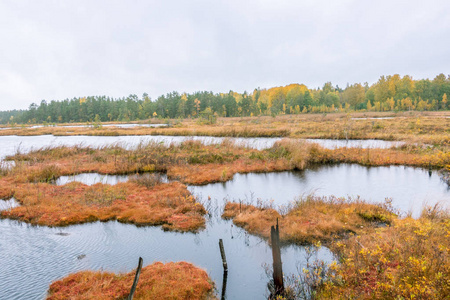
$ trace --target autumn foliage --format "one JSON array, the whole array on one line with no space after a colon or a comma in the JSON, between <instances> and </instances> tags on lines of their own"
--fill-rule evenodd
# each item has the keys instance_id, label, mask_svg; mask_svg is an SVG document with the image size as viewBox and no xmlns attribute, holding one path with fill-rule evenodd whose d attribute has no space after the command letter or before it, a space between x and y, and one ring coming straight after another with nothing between
<instances>
[{"instance_id":1,"label":"autumn foliage","mask_svg":"<svg viewBox=\"0 0 450 300\"><path fill-rule=\"evenodd\" d=\"M335 244L334 249L340 255L339 264L333 264L328 272L328 279L318 290L318 299L346 299L350 298L367 299L450 299L450 221L448 213L432 207L418 219L407 218L395 220L391 226L383 228L379 228L373 233L353 237Z\"/></svg>"}]
</instances>

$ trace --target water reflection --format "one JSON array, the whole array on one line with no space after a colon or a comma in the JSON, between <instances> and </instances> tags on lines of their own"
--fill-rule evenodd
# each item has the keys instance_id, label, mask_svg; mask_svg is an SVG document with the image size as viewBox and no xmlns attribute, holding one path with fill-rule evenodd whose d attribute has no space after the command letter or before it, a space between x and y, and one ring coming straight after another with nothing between
<instances>
[{"instance_id":1,"label":"water reflection","mask_svg":"<svg viewBox=\"0 0 450 300\"><path fill-rule=\"evenodd\" d=\"M313 193L318 196L357 197L376 203L381 203L387 198L392 198L394 207L404 212L412 212L413 216L418 217L424 205L434 205L438 203L448 206L450 205L450 188L440 180L439 175L434 171L429 177L428 170L416 168L399 166L379 167L367 167L349 164L339 164L341 165L320 166L302 171L271 173L236 174L232 180L224 183L218 183L201 186L192 186L188 188L193 192L206 196L210 195L218 199L242 200L255 203L260 199L266 204L272 201L274 206L285 206L297 197Z\"/></svg>"}]
</instances>

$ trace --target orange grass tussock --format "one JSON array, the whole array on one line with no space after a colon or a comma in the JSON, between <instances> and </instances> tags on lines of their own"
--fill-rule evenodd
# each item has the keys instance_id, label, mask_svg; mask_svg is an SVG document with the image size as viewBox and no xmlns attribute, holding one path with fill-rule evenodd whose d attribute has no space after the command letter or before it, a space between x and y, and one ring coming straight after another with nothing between
<instances>
[{"instance_id":1,"label":"orange grass tussock","mask_svg":"<svg viewBox=\"0 0 450 300\"><path fill-rule=\"evenodd\" d=\"M156 185L151 188L147 188L130 182L113 185L98 184L90 186L75 182L61 186L57 186L46 183L28 184L19 184L15 187L14 196L21 206L0 212L0 217L20 220L37 225L58 226L97 221L117 220L121 222L142 225L162 225L163 229L179 231L195 231L205 226L205 221L203 216L206 212L203 206L191 196L185 185L177 182Z\"/></svg>"},{"instance_id":2,"label":"orange grass tussock","mask_svg":"<svg viewBox=\"0 0 450 300\"><path fill-rule=\"evenodd\" d=\"M306 244L312 244L319 241L324 242L330 242L334 240L339 239L351 233L360 233L368 231L382 224L389 224L395 216L391 209L386 205L384 206L366 203L360 199L355 200L332 197L321 197L309 196L305 198L298 200L284 215L271 208L257 207L256 206L230 202L226 204L222 218L233 219L233 223L249 232L263 237L268 239L270 236L270 227L276 224L278 218L280 229L280 240L285 243Z\"/></svg>"},{"instance_id":3,"label":"orange grass tussock","mask_svg":"<svg viewBox=\"0 0 450 300\"><path fill-rule=\"evenodd\" d=\"M266 160L268 161L258 160L240 159L231 163L223 164L186 165L174 166L168 169L167 174L170 178L175 178L187 184L201 185L216 182L224 182L232 179L233 175L237 173L264 172L272 172L283 171L293 169L292 165L288 161L283 159L277 160Z\"/></svg>"},{"instance_id":4,"label":"orange grass tussock","mask_svg":"<svg viewBox=\"0 0 450 300\"><path fill-rule=\"evenodd\" d=\"M213 292L214 287L206 272L187 262L170 262L165 264L157 262L142 269L133 299L140 300L187 299L195 300L214 299ZM51 284L48 293L47 300L90 299L100 300L115 299L126 299L128 295L135 276L135 271L125 274L118 274L103 272L82 271L66 277Z\"/></svg>"}]
</instances>

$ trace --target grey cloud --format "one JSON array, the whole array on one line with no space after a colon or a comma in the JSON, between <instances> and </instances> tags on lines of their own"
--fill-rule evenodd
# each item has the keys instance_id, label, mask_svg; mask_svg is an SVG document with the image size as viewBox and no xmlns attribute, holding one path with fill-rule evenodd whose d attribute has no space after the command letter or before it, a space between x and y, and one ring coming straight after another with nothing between
<instances>
[{"instance_id":1,"label":"grey cloud","mask_svg":"<svg viewBox=\"0 0 450 300\"><path fill-rule=\"evenodd\" d=\"M0 38L2 45L0 52L0 110L27 107L32 102L88 95L108 95L116 97L147 92L153 98L173 90L191 92L198 90L211 90L217 92L252 90L257 87L268 87L300 82L312 87L320 86L327 80L344 87L347 82L375 82L379 76L396 73L411 75L415 78L433 77L440 72L447 73L450 67L449 52L450 20L446 15L450 7L449 1L266 1L205 1L85 1L4 1L0 2Z\"/></svg>"}]
</instances>

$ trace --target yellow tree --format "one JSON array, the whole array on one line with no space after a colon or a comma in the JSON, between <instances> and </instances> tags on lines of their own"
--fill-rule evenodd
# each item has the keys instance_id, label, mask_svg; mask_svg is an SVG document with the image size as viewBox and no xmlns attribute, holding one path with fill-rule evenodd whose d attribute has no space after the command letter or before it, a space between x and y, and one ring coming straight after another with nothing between
<instances>
[{"instance_id":1,"label":"yellow tree","mask_svg":"<svg viewBox=\"0 0 450 300\"><path fill-rule=\"evenodd\" d=\"M200 104L201 102L197 97L194 101L195 104L194 105L196 109L196 114L198 117L200 110Z\"/></svg>"}]
</instances>

